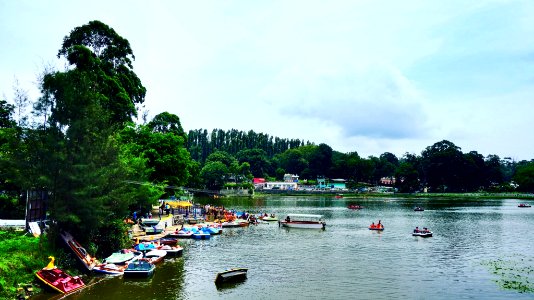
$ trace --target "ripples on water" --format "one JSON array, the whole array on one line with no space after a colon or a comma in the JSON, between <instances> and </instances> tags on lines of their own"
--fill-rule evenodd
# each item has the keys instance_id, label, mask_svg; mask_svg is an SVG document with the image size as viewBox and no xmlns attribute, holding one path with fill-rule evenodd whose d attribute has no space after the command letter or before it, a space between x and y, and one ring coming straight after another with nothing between
<instances>
[{"instance_id":1,"label":"ripples on water","mask_svg":"<svg viewBox=\"0 0 534 300\"><path fill-rule=\"evenodd\" d=\"M184 240L184 258L168 260L158 267L152 279L133 280L120 278L108 279L75 296L81 299L292 299L480 299L532 298L532 294L521 294L500 289L495 283L496 279L482 263L516 253L524 253L532 244L529 233L534 231L533 216L534 209L518 209L516 200L496 200L475 202L459 205L459 201L439 200L411 200L390 198L365 200L355 199L269 197L255 200L222 200L227 207L273 213L280 217L287 213L323 214L327 222L326 231L279 228L276 222L245 228L224 229L223 235L204 241ZM213 282L216 273L232 267L249 267L248 279L243 283L224 289L217 289ZM435 235L431 238L411 237L414 226L431 228ZM368 225L379 220L386 226L383 232L368 231ZM345 208L350 203L361 203L365 208L359 211ZM424 212L412 211L415 205L426 207Z\"/></svg>"}]
</instances>

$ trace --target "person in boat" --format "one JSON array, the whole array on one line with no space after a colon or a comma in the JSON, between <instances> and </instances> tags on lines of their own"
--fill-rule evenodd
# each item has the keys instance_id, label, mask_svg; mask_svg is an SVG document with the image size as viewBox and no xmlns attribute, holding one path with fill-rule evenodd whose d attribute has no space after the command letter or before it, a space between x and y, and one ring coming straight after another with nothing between
<instances>
[{"instance_id":1,"label":"person in boat","mask_svg":"<svg viewBox=\"0 0 534 300\"><path fill-rule=\"evenodd\" d=\"M429 232L428 228L424 227L423 229L423 233L429 233Z\"/></svg>"},{"instance_id":2,"label":"person in boat","mask_svg":"<svg viewBox=\"0 0 534 300\"><path fill-rule=\"evenodd\" d=\"M416 227L413 232L415 233L419 233L420 231L418 227Z\"/></svg>"},{"instance_id":3,"label":"person in boat","mask_svg":"<svg viewBox=\"0 0 534 300\"><path fill-rule=\"evenodd\" d=\"M371 229L373 229L377 228L374 222L372 222L372 224L370 226Z\"/></svg>"},{"instance_id":4,"label":"person in boat","mask_svg":"<svg viewBox=\"0 0 534 300\"><path fill-rule=\"evenodd\" d=\"M377 226L375 226L379 229L381 229L383 225L381 224L381 220L379 220Z\"/></svg>"},{"instance_id":5,"label":"person in boat","mask_svg":"<svg viewBox=\"0 0 534 300\"><path fill-rule=\"evenodd\" d=\"M288 215L285 220L286 222L290 222L290 218Z\"/></svg>"}]
</instances>

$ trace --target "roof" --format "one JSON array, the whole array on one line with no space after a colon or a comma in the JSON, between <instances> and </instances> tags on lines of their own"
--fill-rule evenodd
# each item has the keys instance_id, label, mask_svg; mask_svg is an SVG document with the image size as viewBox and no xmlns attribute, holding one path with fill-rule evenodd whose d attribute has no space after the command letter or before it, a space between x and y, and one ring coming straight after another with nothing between
<instances>
[{"instance_id":1,"label":"roof","mask_svg":"<svg viewBox=\"0 0 534 300\"><path fill-rule=\"evenodd\" d=\"M311 218L320 218L324 217L322 215L310 214L289 214L287 215L291 218L292 217Z\"/></svg>"}]
</instances>

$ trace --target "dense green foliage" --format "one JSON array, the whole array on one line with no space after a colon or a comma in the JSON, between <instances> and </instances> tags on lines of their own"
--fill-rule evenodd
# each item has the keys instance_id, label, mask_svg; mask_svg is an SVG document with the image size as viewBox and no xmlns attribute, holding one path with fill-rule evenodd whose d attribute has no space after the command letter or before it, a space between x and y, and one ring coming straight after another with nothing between
<instances>
[{"instance_id":1,"label":"dense green foliage","mask_svg":"<svg viewBox=\"0 0 534 300\"><path fill-rule=\"evenodd\" d=\"M48 256L54 251L48 248L49 246L45 237L37 238L18 232L8 231L0 231L0 264L0 299L14 299L17 294L17 286L33 282L35 278L34 272L44 267L48 261Z\"/></svg>"}]
</instances>

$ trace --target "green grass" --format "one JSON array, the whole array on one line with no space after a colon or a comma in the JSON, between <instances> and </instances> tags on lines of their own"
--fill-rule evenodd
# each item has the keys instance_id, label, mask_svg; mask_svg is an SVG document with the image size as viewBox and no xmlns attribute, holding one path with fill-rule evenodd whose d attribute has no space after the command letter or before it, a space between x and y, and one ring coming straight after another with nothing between
<instances>
[{"instance_id":1,"label":"green grass","mask_svg":"<svg viewBox=\"0 0 534 300\"><path fill-rule=\"evenodd\" d=\"M53 254L46 237L35 238L31 235L24 235L24 232L10 231L0 231L0 268L0 299L15 299L17 296L17 288L30 285L35 281L35 272L45 266L49 261L48 256Z\"/></svg>"}]
</instances>

